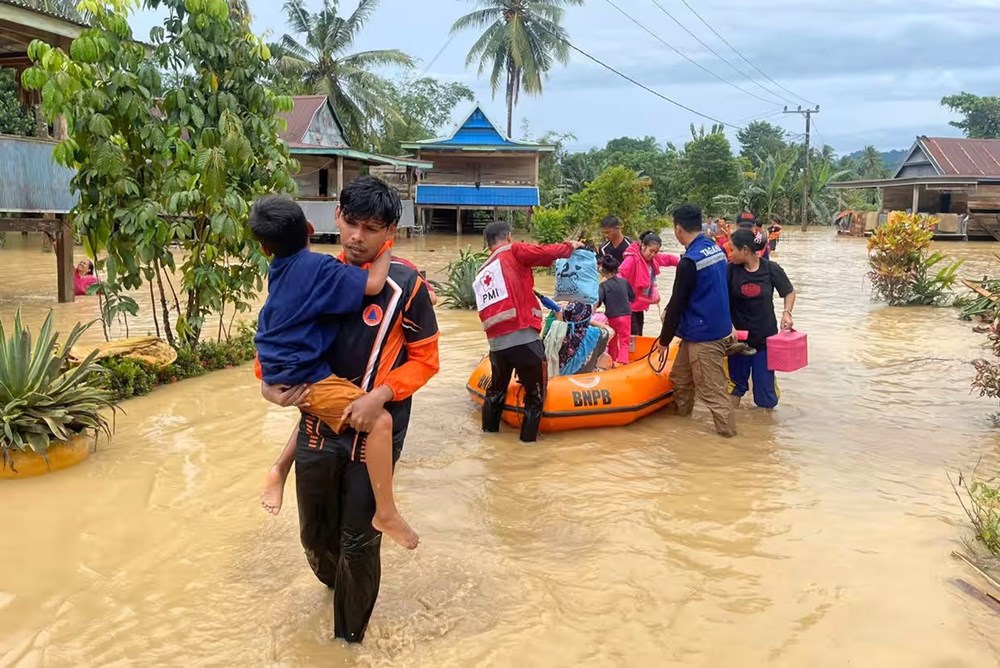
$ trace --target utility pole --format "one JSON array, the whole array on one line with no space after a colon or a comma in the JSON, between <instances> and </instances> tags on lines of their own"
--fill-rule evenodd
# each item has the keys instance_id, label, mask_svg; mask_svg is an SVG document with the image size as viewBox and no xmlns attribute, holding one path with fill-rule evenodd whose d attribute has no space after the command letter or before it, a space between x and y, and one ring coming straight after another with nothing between
<instances>
[{"instance_id":1,"label":"utility pole","mask_svg":"<svg viewBox=\"0 0 1000 668\"><path fill-rule=\"evenodd\" d=\"M807 231L808 225L809 188L810 168L810 150L811 128L811 114L819 114L820 108L818 105L813 109L804 109L800 106L795 110L789 110L787 106L783 109L785 114L797 114L805 116L805 144L802 203L801 213L802 225L802 231Z\"/></svg>"}]
</instances>

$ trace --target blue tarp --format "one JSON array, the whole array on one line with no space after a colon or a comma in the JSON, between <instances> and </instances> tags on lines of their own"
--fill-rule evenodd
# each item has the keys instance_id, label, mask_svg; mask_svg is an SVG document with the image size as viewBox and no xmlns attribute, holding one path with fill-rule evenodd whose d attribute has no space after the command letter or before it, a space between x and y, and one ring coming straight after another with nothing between
<instances>
[{"instance_id":1,"label":"blue tarp","mask_svg":"<svg viewBox=\"0 0 1000 668\"><path fill-rule=\"evenodd\" d=\"M417 205L424 206L438 205L442 206L495 207L530 207L539 205L539 195L537 187L471 186L427 185L421 184L417 187Z\"/></svg>"}]
</instances>

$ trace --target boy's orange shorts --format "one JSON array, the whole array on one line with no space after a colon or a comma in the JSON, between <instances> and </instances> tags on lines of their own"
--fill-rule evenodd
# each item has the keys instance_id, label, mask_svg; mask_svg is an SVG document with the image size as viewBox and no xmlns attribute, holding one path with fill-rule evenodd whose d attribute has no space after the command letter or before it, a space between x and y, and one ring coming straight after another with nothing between
<instances>
[{"instance_id":1,"label":"boy's orange shorts","mask_svg":"<svg viewBox=\"0 0 1000 668\"><path fill-rule=\"evenodd\" d=\"M316 416L336 433L341 433L344 428L344 414L349 405L365 394L360 388L348 381L335 375L332 375L310 386L307 398L309 405L306 411Z\"/></svg>"}]
</instances>

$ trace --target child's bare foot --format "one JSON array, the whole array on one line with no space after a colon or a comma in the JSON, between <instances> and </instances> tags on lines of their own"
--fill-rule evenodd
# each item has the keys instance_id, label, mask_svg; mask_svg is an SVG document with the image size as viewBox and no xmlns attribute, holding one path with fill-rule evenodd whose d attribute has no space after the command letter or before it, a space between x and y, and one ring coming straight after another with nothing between
<instances>
[{"instance_id":1,"label":"child's bare foot","mask_svg":"<svg viewBox=\"0 0 1000 668\"><path fill-rule=\"evenodd\" d=\"M373 527L377 530L386 535L408 550L415 550L419 543L419 536L398 513L394 513L376 514L372 522Z\"/></svg>"},{"instance_id":2,"label":"child's bare foot","mask_svg":"<svg viewBox=\"0 0 1000 668\"><path fill-rule=\"evenodd\" d=\"M277 516L282 506L285 478L280 470L276 466L269 469L266 475L264 487L261 496L261 503L263 508L271 514Z\"/></svg>"}]
</instances>

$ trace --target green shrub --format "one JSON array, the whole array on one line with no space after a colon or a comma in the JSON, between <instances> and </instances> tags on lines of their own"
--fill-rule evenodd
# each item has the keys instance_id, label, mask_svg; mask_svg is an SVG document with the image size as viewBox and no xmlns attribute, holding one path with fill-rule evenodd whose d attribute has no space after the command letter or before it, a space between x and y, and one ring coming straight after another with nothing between
<instances>
[{"instance_id":1,"label":"green shrub","mask_svg":"<svg viewBox=\"0 0 1000 668\"><path fill-rule=\"evenodd\" d=\"M532 238L543 244L559 243L565 240L567 233L566 210L542 207L536 207L533 211L531 230Z\"/></svg>"},{"instance_id":2,"label":"green shrub","mask_svg":"<svg viewBox=\"0 0 1000 668\"><path fill-rule=\"evenodd\" d=\"M596 178L588 183L582 191L570 196L566 214L566 228L579 228L585 240L596 241L600 234L599 223L606 215L615 215L620 219L625 233L633 237L647 227L651 210L652 196L650 190L652 183L649 178L641 176L635 171L622 166L614 166L607 169Z\"/></svg>"},{"instance_id":3,"label":"green shrub","mask_svg":"<svg viewBox=\"0 0 1000 668\"><path fill-rule=\"evenodd\" d=\"M470 246L460 251L460 257L448 265L445 271L447 278L438 294L442 297L442 303L449 308L472 310L476 309L476 302L473 285L476 276L481 266L489 256L489 251L473 251Z\"/></svg>"},{"instance_id":4,"label":"green shrub","mask_svg":"<svg viewBox=\"0 0 1000 668\"><path fill-rule=\"evenodd\" d=\"M212 341L201 342L194 347L185 347L178 349L175 362L161 370L143 362L125 357L111 358L102 361L102 365L107 371L106 377L102 379L102 384L118 401L148 394L159 385L175 383L181 380L204 375L209 372L237 366L253 360L255 355L254 339L255 329L252 325L241 324L236 334L228 340L220 342Z\"/></svg>"},{"instance_id":5,"label":"green shrub","mask_svg":"<svg viewBox=\"0 0 1000 668\"><path fill-rule=\"evenodd\" d=\"M101 365L107 372L100 380L103 387L112 393L116 400L120 401L137 396L149 394L158 382L156 371L153 367L144 362L126 357L113 357L102 360Z\"/></svg>"},{"instance_id":6,"label":"green shrub","mask_svg":"<svg viewBox=\"0 0 1000 668\"><path fill-rule=\"evenodd\" d=\"M891 212L886 224L879 226L868 241L870 269L868 275L871 282L874 296L892 306L917 305L942 305L947 299L957 279L957 272L962 262L950 263L933 274L931 270L946 258L940 253L928 254L933 236L933 228L938 221L915 214Z\"/></svg>"},{"instance_id":7,"label":"green shrub","mask_svg":"<svg viewBox=\"0 0 1000 668\"><path fill-rule=\"evenodd\" d=\"M952 486L974 529L976 538L992 555L1000 557L1000 477L980 478L974 469L969 479L960 473L957 485L952 481Z\"/></svg>"}]
</instances>

